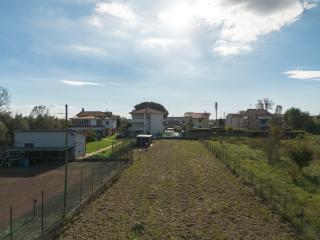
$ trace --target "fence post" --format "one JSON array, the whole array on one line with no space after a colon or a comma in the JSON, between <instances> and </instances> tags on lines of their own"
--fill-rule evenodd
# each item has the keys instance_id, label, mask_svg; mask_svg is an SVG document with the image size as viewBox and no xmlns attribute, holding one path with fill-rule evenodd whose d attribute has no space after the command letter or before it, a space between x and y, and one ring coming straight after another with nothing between
<instances>
[{"instance_id":1,"label":"fence post","mask_svg":"<svg viewBox=\"0 0 320 240\"><path fill-rule=\"evenodd\" d=\"M286 217L287 205L287 190L284 195L284 203L283 216Z\"/></svg>"},{"instance_id":2,"label":"fence post","mask_svg":"<svg viewBox=\"0 0 320 240\"><path fill-rule=\"evenodd\" d=\"M273 215L273 189L271 184L270 187L270 197L271 209L272 217Z\"/></svg>"},{"instance_id":3,"label":"fence post","mask_svg":"<svg viewBox=\"0 0 320 240\"><path fill-rule=\"evenodd\" d=\"M83 183L83 168L81 168L80 175L80 204L82 200Z\"/></svg>"},{"instance_id":4,"label":"fence post","mask_svg":"<svg viewBox=\"0 0 320 240\"><path fill-rule=\"evenodd\" d=\"M94 186L94 166L92 166L92 170L91 174L92 172L91 176L92 174L91 179L91 192L93 192Z\"/></svg>"},{"instance_id":5,"label":"fence post","mask_svg":"<svg viewBox=\"0 0 320 240\"><path fill-rule=\"evenodd\" d=\"M35 218L36 214L36 203L37 201L34 197L33 202L33 218Z\"/></svg>"},{"instance_id":6,"label":"fence post","mask_svg":"<svg viewBox=\"0 0 320 240\"><path fill-rule=\"evenodd\" d=\"M304 209L302 206L301 213L301 229L303 232L304 228Z\"/></svg>"},{"instance_id":7,"label":"fence post","mask_svg":"<svg viewBox=\"0 0 320 240\"><path fill-rule=\"evenodd\" d=\"M43 240L44 230L44 192L42 189L41 194L41 200L42 198L41 205L41 234Z\"/></svg>"},{"instance_id":8,"label":"fence post","mask_svg":"<svg viewBox=\"0 0 320 240\"><path fill-rule=\"evenodd\" d=\"M13 216L12 211L12 206L10 206L10 239L13 240L13 219L11 218L13 218L12 214Z\"/></svg>"},{"instance_id":9,"label":"fence post","mask_svg":"<svg viewBox=\"0 0 320 240\"><path fill-rule=\"evenodd\" d=\"M103 163L101 158L100 162L101 161L100 175L100 183L102 186L103 178Z\"/></svg>"}]
</instances>

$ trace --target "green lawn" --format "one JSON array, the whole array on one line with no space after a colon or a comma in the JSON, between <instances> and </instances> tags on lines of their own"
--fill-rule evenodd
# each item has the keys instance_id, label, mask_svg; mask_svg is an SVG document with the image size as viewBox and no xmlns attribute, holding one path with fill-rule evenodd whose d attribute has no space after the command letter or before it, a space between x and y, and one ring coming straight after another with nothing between
<instances>
[{"instance_id":1,"label":"green lawn","mask_svg":"<svg viewBox=\"0 0 320 240\"><path fill-rule=\"evenodd\" d=\"M104 148L105 148L112 145L112 141L114 143L118 142L116 141L116 137L115 135L113 136L107 137L100 140L101 141L97 141L91 142L86 144L86 153L92 153Z\"/></svg>"}]
</instances>

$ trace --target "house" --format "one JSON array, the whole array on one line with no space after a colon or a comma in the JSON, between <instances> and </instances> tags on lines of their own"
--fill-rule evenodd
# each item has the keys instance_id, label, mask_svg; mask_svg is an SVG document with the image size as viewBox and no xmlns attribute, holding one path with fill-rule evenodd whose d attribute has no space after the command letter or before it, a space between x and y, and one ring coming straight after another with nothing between
<instances>
[{"instance_id":1,"label":"house","mask_svg":"<svg viewBox=\"0 0 320 240\"><path fill-rule=\"evenodd\" d=\"M240 113L236 114L228 114L226 118L226 126L235 129L243 129L262 130L268 128L269 124L269 122L272 118L273 115L266 110L264 109L248 109L245 111L241 111Z\"/></svg>"},{"instance_id":2,"label":"house","mask_svg":"<svg viewBox=\"0 0 320 240\"><path fill-rule=\"evenodd\" d=\"M187 112L184 114L185 122L186 126L193 129L198 128L209 128L209 121L210 113L206 112L200 113L191 112Z\"/></svg>"},{"instance_id":3,"label":"house","mask_svg":"<svg viewBox=\"0 0 320 240\"><path fill-rule=\"evenodd\" d=\"M160 104L152 102L144 102L135 106L133 110L130 113L133 118L128 121L131 125L130 130L133 135L142 134L147 134L158 135L163 133L164 129L164 119L168 114L167 110Z\"/></svg>"},{"instance_id":4,"label":"house","mask_svg":"<svg viewBox=\"0 0 320 240\"><path fill-rule=\"evenodd\" d=\"M171 116L173 117L168 117L164 119L165 124L165 128L168 129L182 129L182 128L185 124L186 118L184 117L175 117Z\"/></svg>"},{"instance_id":5,"label":"house","mask_svg":"<svg viewBox=\"0 0 320 240\"><path fill-rule=\"evenodd\" d=\"M91 131L95 133L96 137L100 138L109 135L114 135L117 127L117 122L116 118L112 115L112 112L92 111L85 111L83 108L82 111L75 116L77 117L71 118L71 125L70 129L73 130L82 132L86 132Z\"/></svg>"},{"instance_id":6,"label":"house","mask_svg":"<svg viewBox=\"0 0 320 240\"><path fill-rule=\"evenodd\" d=\"M29 160L33 163L52 162L57 162L65 160L66 140L66 132L63 130L30 130L28 131L16 131L14 137L15 137L14 148L9 150L11 157L15 156L19 156ZM86 155L86 139L85 135L75 131L68 131L68 148L69 160L77 158Z\"/></svg>"}]
</instances>

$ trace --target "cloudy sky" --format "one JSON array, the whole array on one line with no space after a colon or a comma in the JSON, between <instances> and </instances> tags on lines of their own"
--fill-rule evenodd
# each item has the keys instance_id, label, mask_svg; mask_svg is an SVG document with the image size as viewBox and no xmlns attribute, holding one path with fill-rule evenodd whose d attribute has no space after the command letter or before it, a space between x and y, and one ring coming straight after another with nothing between
<instances>
[{"instance_id":1,"label":"cloudy sky","mask_svg":"<svg viewBox=\"0 0 320 240\"><path fill-rule=\"evenodd\" d=\"M164 105L172 115L179 115L187 111L213 111L214 102L219 101L219 117L225 113L236 112L254 105L259 98L268 97L285 108L296 106L315 114L320 113L320 2L312 0L301 1L297 0L171 0L152 1L148 0L122 1L75 0L27 0L2 0L0 4L0 85L9 89L11 96L11 111L27 114L34 105L44 104L50 107L52 113L62 113L64 104L69 104L71 108L70 114L76 114L82 107L92 110L110 110L118 114L127 115L134 105L142 101L155 101Z\"/></svg>"}]
</instances>

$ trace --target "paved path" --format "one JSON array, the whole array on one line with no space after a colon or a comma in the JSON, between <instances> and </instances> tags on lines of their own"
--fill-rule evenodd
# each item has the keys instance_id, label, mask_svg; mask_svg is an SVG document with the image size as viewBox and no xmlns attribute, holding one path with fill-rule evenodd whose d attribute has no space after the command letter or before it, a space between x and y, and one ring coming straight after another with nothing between
<instances>
[{"instance_id":1,"label":"paved path","mask_svg":"<svg viewBox=\"0 0 320 240\"><path fill-rule=\"evenodd\" d=\"M85 156L79 157L78 156L77 160L83 160L91 157L101 152L103 152L111 148L112 148L112 145L109 146L101 149L100 149L97 151L90 153L86 154ZM118 145L122 143L117 141L115 142L117 143L113 144L113 147L117 146Z\"/></svg>"},{"instance_id":2,"label":"paved path","mask_svg":"<svg viewBox=\"0 0 320 240\"><path fill-rule=\"evenodd\" d=\"M278 216L272 216L268 208L259 201L252 193L249 188L245 186L234 176L197 141L162 140L157 142L148 152L141 151L141 159L136 161L121 177L118 182L98 199L70 224L61 239L151 239L236 239L243 239L247 240L254 239L265 240L278 239L295 239L294 234L286 224L282 223Z\"/></svg>"}]
</instances>

